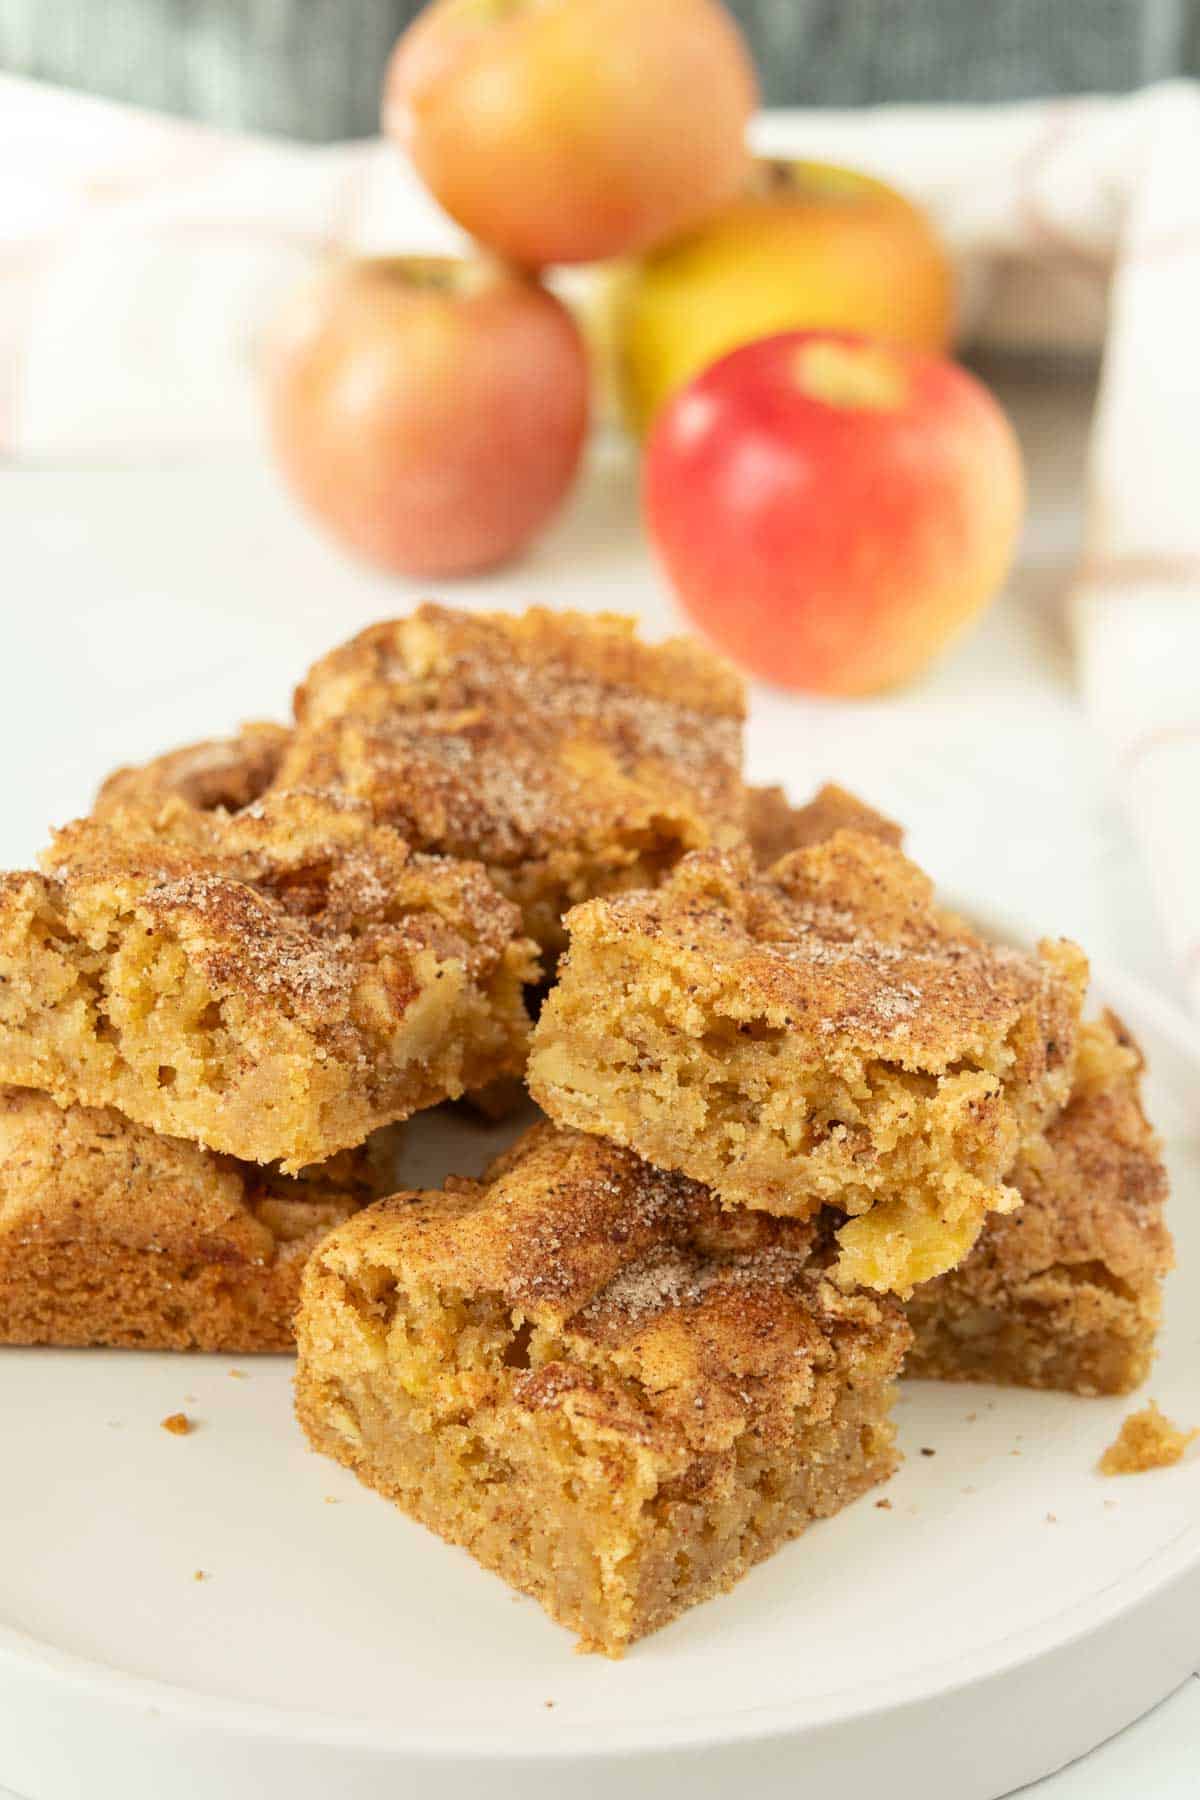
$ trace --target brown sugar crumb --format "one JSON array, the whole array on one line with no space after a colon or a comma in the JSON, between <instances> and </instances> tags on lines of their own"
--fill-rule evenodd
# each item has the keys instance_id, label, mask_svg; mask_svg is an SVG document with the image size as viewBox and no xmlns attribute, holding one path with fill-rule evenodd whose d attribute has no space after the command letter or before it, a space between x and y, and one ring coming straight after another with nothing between
<instances>
[{"instance_id":1,"label":"brown sugar crumb","mask_svg":"<svg viewBox=\"0 0 1200 1800\"><path fill-rule=\"evenodd\" d=\"M876 1508L882 1510L892 1510L892 1502L886 1498L881 1498L874 1503Z\"/></svg>"},{"instance_id":2,"label":"brown sugar crumb","mask_svg":"<svg viewBox=\"0 0 1200 1800\"><path fill-rule=\"evenodd\" d=\"M1190 1444L1200 1433L1198 1429L1180 1430L1162 1413L1152 1400L1146 1407L1126 1417L1115 1441L1107 1448L1100 1460L1099 1471L1106 1475L1132 1474L1171 1466L1179 1462Z\"/></svg>"},{"instance_id":3,"label":"brown sugar crumb","mask_svg":"<svg viewBox=\"0 0 1200 1800\"><path fill-rule=\"evenodd\" d=\"M921 1447L920 1454L924 1457L931 1458L937 1453L932 1447Z\"/></svg>"},{"instance_id":4,"label":"brown sugar crumb","mask_svg":"<svg viewBox=\"0 0 1200 1800\"><path fill-rule=\"evenodd\" d=\"M189 1434L194 1428L193 1423L184 1412L178 1412L168 1416L161 1421L161 1428L173 1435L181 1436Z\"/></svg>"}]
</instances>

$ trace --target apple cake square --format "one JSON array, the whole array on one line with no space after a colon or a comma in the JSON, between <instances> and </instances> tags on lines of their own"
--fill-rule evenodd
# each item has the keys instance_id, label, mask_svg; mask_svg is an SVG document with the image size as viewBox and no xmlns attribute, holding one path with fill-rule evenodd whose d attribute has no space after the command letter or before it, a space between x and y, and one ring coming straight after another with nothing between
<instances>
[{"instance_id":1,"label":"apple cake square","mask_svg":"<svg viewBox=\"0 0 1200 1800\"><path fill-rule=\"evenodd\" d=\"M1005 1178L1024 1142L1035 1140L1070 1091L1086 963L1074 945L1046 942L1035 955L991 944L935 904L930 882L902 853L876 837L843 830L756 873L747 853L704 852L688 855L659 890L589 901L567 916L570 946L535 1028L528 1077L533 1096L555 1121L606 1137L716 1190L723 1202L805 1219L828 1207L846 1216L838 1235L840 1274L852 1285L903 1293L962 1261L989 1214L1019 1204Z\"/></svg>"},{"instance_id":2,"label":"apple cake square","mask_svg":"<svg viewBox=\"0 0 1200 1800\"><path fill-rule=\"evenodd\" d=\"M296 734L281 766L284 784L337 790L365 801L416 848L480 860L498 887L521 908L528 934L549 950L562 946L561 915L571 904L597 893L654 885L684 851L736 840L745 828L741 757L744 685L729 667L693 641L681 638L654 645L639 640L632 619L533 609L521 615L476 614L425 604L412 616L371 627L315 665L296 692Z\"/></svg>"},{"instance_id":3,"label":"apple cake square","mask_svg":"<svg viewBox=\"0 0 1200 1800\"><path fill-rule=\"evenodd\" d=\"M688 1607L728 1589L756 1562L889 1475L896 1460L889 1409L910 1333L895 1299L847 1291L829 1279L814 1228L805 1222L723 1211L708 1190L598 1139L540 1123L476 1181L449 1181L441 1192L395 1194L334 1230L309 1261L298 1319L297 1412L310 1441L421 1522L536 1599L587 1648L614 1656Z\"/></svg>"},{"instance_id":4,"label":"apple cake square","mask_svg":"<svg viewBox=\"0 0 1200 1800\"><path fill-rule=\"evenodd\" d=\"M479 866L414 853L362 805L342 796L276 792L236 814L206 813L176 800L155 811L130 808L65 828L44 858L42 871L0 876L0 1082L47 1091L61 1102L115 1107L140 1124L249 1161L280 1163L287 1174L360 1143L379 1126L523 1068L528 1026L522 991L538 967L514 906L498 894Z\"/></svg>"}]
</instances>

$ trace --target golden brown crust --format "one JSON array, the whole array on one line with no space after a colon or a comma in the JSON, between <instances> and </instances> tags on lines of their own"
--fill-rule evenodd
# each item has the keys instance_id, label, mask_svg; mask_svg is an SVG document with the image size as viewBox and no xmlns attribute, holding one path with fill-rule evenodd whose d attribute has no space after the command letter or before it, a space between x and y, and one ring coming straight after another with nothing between
<instances>
[{"instance_id":1,"label":"golden brown crust","mask_svg":"<svg viewBox=\"0 0 1200 1800\"><path fill-rule=\"evenodd\" d=\"M989 1220L973 1253L959 1268L920 1288L908 1306L917 1339L908 1372L932 1378L989 1380L1089 1393L1127 1392L1148 1374L1161 1307L1161 1282L1174 1260L1165 1218L1167 1178L1160 1147L1141 1106L1139 1053L1112 1014L1082 1028L1078 1076L1069 1104L1047 1130L1044 1141L1019 1161L1011 1178L1024 1202L1016 1212Z\"/></svg>"},{"instance_id":2,"label":"golden brown crust","mask_svg":"<svg viewBox=\"0 0 1200 1800\"><path fill-rule=\"evenodd\" d=\"M747 833L755 861L765 869L790 852L827 840L840 830L851 830L875 837L899 850L903 843L902 828L845 789L835 784L825 784L802 807L793 806L781 786L751 787L747 789Z\"/></svg>"},{"instance_id":3,"label":"golden brown crust","mask_svg":"<svg viewBox=\"0 0 1200 1800\"><path fill-rule=\"evenodd\" d=\"M275 779L292 734L286 726L257 721L245 724L228 738L206 740L167 752L145 764L120 768L107 777L97 794L92 817L103 818L130 806L154 810L174 798L202 811L238 811L258 800Z\"/></svg>"},{"instance_id":4,"label":"golden brown crust","mask_svg":"<svg viewBox=\"0 0 1200 1800\"><path fill-rule=\"evenodd\" d=\"M394 1164L394 1133L385 1130L369 1146L291 1179L180 1140L156 1135L111 1109L60 1107L44 1093L0 1087L0 1343L241 1351L289 1349L303 1263L324 1234L380 1192Z\"/></svg>"},{"instance_id":5,"label":"golden brown crust","mask_svg":"<svg viewBox=\"0 0 1200 1800\"><path fill-rule=\"evenodd\" d=\"M757 875L743 856L712 852L689 855L659 891L588 902L568 916L571 949L535 1029L529 1072L530 1089L551 1118L628 1144L650 1160L708 1182L726 1201L804 1218L829 1205L854 1216L841 1234L843 1273L855 1283L904 1290L962 1259L990 1209L1016 1204L1003 1179L1023 1140L1038 1133L1069 1090L1085 964L1072 946L1044 946L1038 957L987 943L935 905L928 879L889 844L842 830Z\"/></svg>"},{"instance_id":6,"label":"golden brown crust","mask_svg":"<svg viewBox=\"0 0 1200 1800\"><path fill-rule=\"evenodd\" d=\"M729 668L688 639L644 645L628 619L533 610L518 616L469 614L427 604L411 617L371 627L314 666L296 694L297 733L280 775L285 784L340 790L365 800L416 847L481 860L499 887L522 907L529 933L547 946L560 944L559 918L568 905L593 893L653 883L683 850L736 839L742 829L744 804L740 776L743 685Z\"/></svg>"},{"instance_id":7,"label":"golden brown crust","mask_svg":"<svg viewBox=\"0 0 1200 1800\"><path fill-rule=\"evenodd\" d=\"M539 1124L476 1182L450 1182L442 1193L397 1194L349 1221L324 1242L308 1269L298 1324L297 1410L312 1442L582 1632L585 1647L616 1653L681 1610L730 1586L758 1559L887 1475L895 1464L887 1409L908 1334L896 1302L845 1293L826 1277L808 1225L722 1211L708 1192L597 1139Z\"/></svg>"},{"instance_id":8,"label":"golden brown crust","mask_svg":"<svg viewBox=\"0 0 1200 1800\"><path fill-rule=\"evenodd\" d=\"M520 993L537 967L514 908L498 895L479 867L412 853L391 829L374 825L367 809L343 797L276 792L237 814L203 813L176 800L154 812L117 808L103 820L83 820L59 833L44 860L44 873L0 877L0 1078L85 1104L116 1105L142 1123L254 1161L280 1161L291 1171L357 1143L383 1123L522 1067L527 1024Z\"/></svg>"}]
</instances>

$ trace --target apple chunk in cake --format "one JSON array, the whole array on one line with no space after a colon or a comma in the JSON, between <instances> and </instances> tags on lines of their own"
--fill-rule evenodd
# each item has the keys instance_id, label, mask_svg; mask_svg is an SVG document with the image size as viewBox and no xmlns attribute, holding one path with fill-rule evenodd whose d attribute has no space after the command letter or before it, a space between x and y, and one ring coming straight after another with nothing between
<instances>
[{"instance_id":1,"label":"apple chunk in cake","mask_svg":"<svg viewBox=\"0 0 1200 1800\"><path fill-rule=\"evenodd\" d=\"M824 1275L809 1224L722 1210L709 1192L597 1139L539 1124L494 1165L482 1182L452 1181L442 1192L394 1195L361 1213L326 1239L307 1268L298 1323L297 1411L311 1442L442 1536L460 1545L579 1634L582 1646L615 1655L689 1606L730 1588L752 1565L889 1474L896 1462L889 1411L909 1333L895 1300L845 1292Z\"/></svg>"},{"instance_id":2,"label":"apple chunk in cake","mask_svg":"<svg viewBox=\"0 0 1200 1800\"><path fill-rule=\"evenodd\" d=\"M1111 1014L1082 1028L1076 1080L1069 1104L1048 1128L1043 1146L1019 1160L1010 1178L1024 1200L1017 1212L989 1219L978 1244L961 1266L918 1289L908 1307L916 1342L906 1372L916 1376L987 1381L1092 1394L1127 1393L1149 1373L1161 1310L1161 1282L1172 1263L1172 1248L1164 1217L1168 1181L1158 1143L1141 1107L1139 1052L1117 1020Z\"/></svg>"},{"instance_id":3,"label":"apple chunk in cake","mask_svg":"<svg viewBox=\"0 0 1200 1800\"><path fill-rule=\"evenodd\" d=\"M119 811L103 822L84 820L60 832L39 873L0 876L0 1081L47 1091L61 1102L114 1106L141 1124L251 1161L280 1162L288 1173L359 1143L381 1125L522 1067L528 1031L521 990L537 966L514 907L497 894L479 867L413 854L392 830L374 825L366 808L344 799L280 793L236 815L204 813L176 802L155 812Z\"/></svg>"},{"instance_id":4,"label":"apple chunk in cake","mask_svg":"<svg viewBox=\"0 0 1200 1800\"><path fill-rule=\"evenodd\" d=\"M989 1213L1018 1203L1004 1179L1024 1140L1037 1134L1069 1092L1085 963L1072 945L1045 945L1036 956L990 945L934 905L928 879L895 849L874 838L843 831L755 875L747 857L711 852L688 856L660 891L589 902L569 914L570 949L536 1027L529 1069L530 1090L551 1118L630 1146L649 1161L706 1182L725 1202L803 1218L829 1206L849 1216L839 1233L841 1275L852 1284L903 1292L962 1260Z\"/></svg>"},{"instance_id":5,"label":"apple chunk in cake","mask_svg":"<svg viewBox=\"0 0 1200 1800\"><path fill-rule=\"evenodd\" d=\"M570 905L595 893L653 885L684 851L740 837L745 814L740 767L743 685L728 666L686 638L653 645L640 642L631 619L531 610L520 616L474 615L427 604L408 617L371 627L315 665L296 693L296 735L282 766L281 782L347 792L369 802L381 820L394 824L414 847L481 860L500 889L521 907L529 935L550 949L562 946L561 915Z\"/></svg>"},{"instance_id":6,"label":"apple chunk in cake","mask_svg":"<svg viewBox=\"0 0 1200 1800\"><path fill-rule=\"evenodd\" d=\"M0 1088L0 1344L206 1350L233 1354L289 1350L294 1342L293 1322L303 1267L311 1250L332 1227L394 1183L395 1130L385 1128L366 1145L292 1178L215 1153L185 1140L156 1135L112 1109L57 1105L49 1096L26 1089Z\"/></svg>"}]
</instances>

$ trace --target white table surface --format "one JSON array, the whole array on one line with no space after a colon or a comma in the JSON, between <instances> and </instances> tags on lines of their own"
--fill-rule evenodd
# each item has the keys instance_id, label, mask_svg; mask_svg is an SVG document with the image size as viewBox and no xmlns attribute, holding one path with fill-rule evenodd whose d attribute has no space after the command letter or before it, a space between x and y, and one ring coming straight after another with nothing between
<instances>
[{"instance_id":1,"label":"white table surface","mask_svg":"<svg viewBox=\"0 0 1200 1800\"><path fill-rule=\"evenodd\" d=\"M232 727L242 717L283 715L292 685L312 658L371 620L405 610L411 590L345 560L298 517L263 461L245 454L170 468L0 469L0 678L0 767L8 771L0 817L0 855L7 866L30 858L48 827L83 810L99 777L116 764ZM1077 540L1090 385L1085 376L1004 372L996 378L1025 442L1035 503L1018 575L980 627L918 686L871 703L827 704L756 690L748 745L751 776L787 782L798 795L836 777L906 823L912 852L947 888L987 898L998 911L1034 916L1171 996L1173 983L1141 868L1075 690L1065 599ZM652 632L670 628L676 617L636 531L635 476L628 457L602 448L566 517L524 564L495 578L440 587L445 598L517 606L535 602L639 612ZM1030 1789L1042 1800L1168 1800L1200 1792L1200 1681L1194 1680L1145 1719L1079 1763Z\"/></svg>"}]
</instances>

